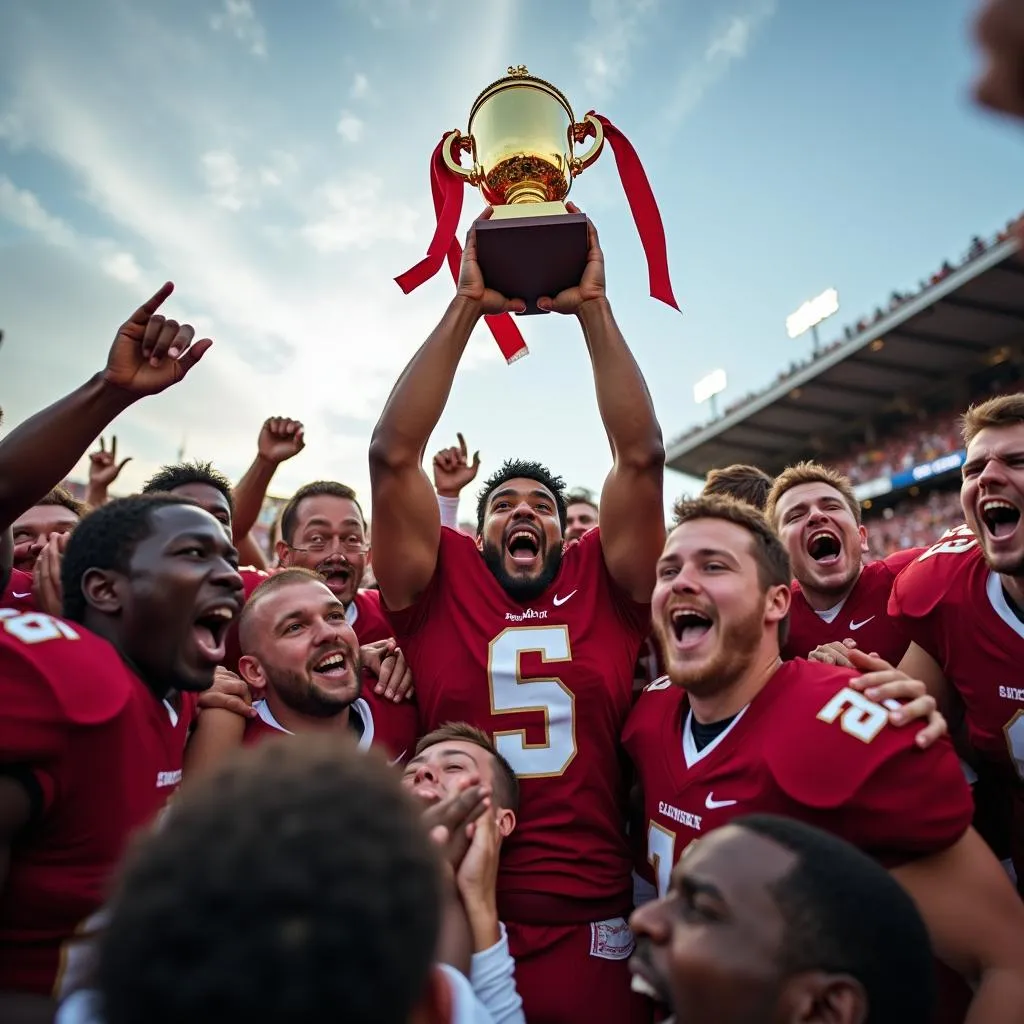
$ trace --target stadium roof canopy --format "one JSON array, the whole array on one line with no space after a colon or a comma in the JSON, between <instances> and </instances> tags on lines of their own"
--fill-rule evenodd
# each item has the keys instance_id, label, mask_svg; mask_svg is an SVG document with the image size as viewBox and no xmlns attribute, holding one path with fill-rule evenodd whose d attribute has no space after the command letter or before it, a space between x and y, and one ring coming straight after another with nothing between
<instances>
[{"instance_id":1,"label":"stadium roof canopy","mask_svg":"<svg viewBox=\"0 0 1024 1024\"><path fill-rule=\"evenodd\" d=\"M944 389L955 393L957 382L970 372L1009 357L1024 342L1024 255L1013 238L996 245L859 333L735 409L668 445L667 466L701 478L712 468L751 462L772 473L833 444L885 412L913 402L915 394Z\"/></svg>"}]
</instances>

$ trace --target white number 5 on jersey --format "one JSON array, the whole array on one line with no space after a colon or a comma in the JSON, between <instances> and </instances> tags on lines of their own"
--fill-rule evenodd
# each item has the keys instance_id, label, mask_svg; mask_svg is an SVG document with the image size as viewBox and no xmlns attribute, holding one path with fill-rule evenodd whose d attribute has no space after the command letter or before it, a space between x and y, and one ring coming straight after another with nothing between
<instances>
[{"instance_id":1,"label":"white number 5 on jersey","mask_svg":"<svg viewBox=\"0 0 1024 1024\"><path fill-rule=\"evenodd\" d=\"M571 658L568 630L563 626L515 627L504 630L489 645L488 670L491 710L494 715L528 712L535 712L543 717L544 742L528 743L525 728L494 733L495 748L509 761L519 778L535 778L561 775L576 756L575 716L574 697L558 677L542 679L521 679L520 660L523 653L537 653L544 663L570 662Z\"/></svg>"}]
</instances>

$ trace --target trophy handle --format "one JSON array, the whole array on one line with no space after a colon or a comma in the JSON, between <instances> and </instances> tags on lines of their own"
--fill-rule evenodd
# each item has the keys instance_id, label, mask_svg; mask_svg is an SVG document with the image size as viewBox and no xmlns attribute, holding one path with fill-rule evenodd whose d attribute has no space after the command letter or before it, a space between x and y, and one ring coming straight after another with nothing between
<instances>
[{"instance_id":1,"label":"trophy handle","mask_svg":"<svg viewBox=\"0 0 1024 1024\"><path fill-rule=\"evenodd\" d=\"M475 187L479 180L479 176L475 166L470 169L461 165L451 151L456 147L461 151L473 154L473 139L471 135L462 135L458 129L451 131L445 135L442 144L442 152L444 161L448 169L454 174Z\"/></svg>"},{"instance_id":2,"label":"trophy handle","mask_svg":"<svg viewBox=\"0 0 1024 1024\"><path fill-rule=\"evenodd\" d=\"M573 157L570 164L572 176L575 177L595 161L602 151L604 143L604 134L601 122L592 114L587 114L582 122L576 123L570 128L572 140L579 145L589 136L593 135L595 140L591 147L582 155Z\"/></svg>"}]
</instances>

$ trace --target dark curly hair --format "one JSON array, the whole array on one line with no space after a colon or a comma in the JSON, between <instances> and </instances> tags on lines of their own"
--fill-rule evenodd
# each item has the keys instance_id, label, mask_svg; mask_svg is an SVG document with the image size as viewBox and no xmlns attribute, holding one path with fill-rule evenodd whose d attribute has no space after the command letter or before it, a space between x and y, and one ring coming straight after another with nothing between
<instances>
[{"instance_id":1,"label":"dark curly hair","mask_svg":"<svg viewBox=\"0 0 1024 1024\"><path fill-rule=\"evenodd\" d=\"M233 491L232 484L225 475L213 467L212 463L193 461L163 467L142 486L141 493L148 494L161 492L166 493L175 491L179 487L191 484L205 484L219 491L225 497L233 516L234 512Z\"/></svg>"},{"instance_id":2,"label":"dark curly hair","mask_svg":"<svg viewBox=\"0 0 1024 1024\"><path fill-rule=\"evenodd\" d=\"M547 467L538 462L515 459L505 460L500 468L485 481L478 495L477 512L477 533L482 533L489 498L495 489L511 479L523 478L535 481L549 490L554 497L561 527L564 532L566 524L567 507L565 492L566 486L562 477L554 475Z\"/></svg>"},{"instance_id":3,"label":"dark curly hair","mask_svg":"<svg viewBox=\"0 0 1024 1024\"><path fill-rule=\"evenodd\" d=\"M126 574L138 544L152 533L151 515L155 510L172 505L186 505L198 507L194 501L183 496L162 493L139 495L113 500L86 515L71 535L61 563L61 580L63 595L63 615L67 620L82 623L88 606L81 586L85 575L91 569L115 570Z\"/></svg>"},{"instance_id":4,"label":"dark curly hair","mask_svg":"<svg viewBox=\"0 0 1024 1024\"><path fill-rule=\"evenodd\" d=\"M199 1024L243 1021L247 1024L302 1024L334 1020L360 1024L406 1021L426 990L441 925L441 860L421 821L421 812L384 760L320 737L273 740L233 754L201 787L184 790L161 829L146 836L132 853L111 905L110 921L100 938L97 978L105 1024Z\"/></svg>"}]
</instances>

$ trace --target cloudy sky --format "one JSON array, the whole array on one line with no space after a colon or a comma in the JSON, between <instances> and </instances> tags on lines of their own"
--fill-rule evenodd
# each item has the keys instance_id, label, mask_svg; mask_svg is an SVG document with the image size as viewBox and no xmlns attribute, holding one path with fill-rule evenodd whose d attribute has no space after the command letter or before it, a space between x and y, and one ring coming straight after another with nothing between
<instances>
[{"instance_id":1,"label":"cloudy sky","mask_svg":"<svg viewBox=\"0 0 1024 1024\"><path fill-rule=\"evenodd\" d=\"M464 125L473 96L513 63L562 86L580 114L595 106L626 131L643 158L662 209L680 315L646 297L646 266L609 153L577 181L572 196L600 227L614 309L650 384L667 440L703 415L691 398L694 379L722 366L735 396L761 386L810 343L786 339L784 318L806 298L834 284L850 320L962 252L973 232L993 233L1021 209L1021 133L972 109L967 92L975 61L967 31L972 0L565 0L494 0L477 5L449 0L139 0L4 0L0 56L0 386L8 428L100 369L114 327L166 278L178 285L167 312L215 338L215 347L182 387L131 409L116 425L121 451L134 456L120 483L131 488L184 447L238 477L252 457L259 425L269 414L299 417L307 425L307 451L283 468L273 490L281 494L314 477L333 476L369 492L365 452L370 431L396 375L444 309L453 285L443 274L407 298L391 280L421 256L433 230L427 159L442 131ZM532 355L508 368L483 328L474 336L432 448L464 431L489 468L507 456L540 457L574 484L598 488L610 463L580 332L568 318L520 319ZM669 497L688 484L672 475ZM466 217L480 205L467 190Z\"/></svg>"}]
</instances>

